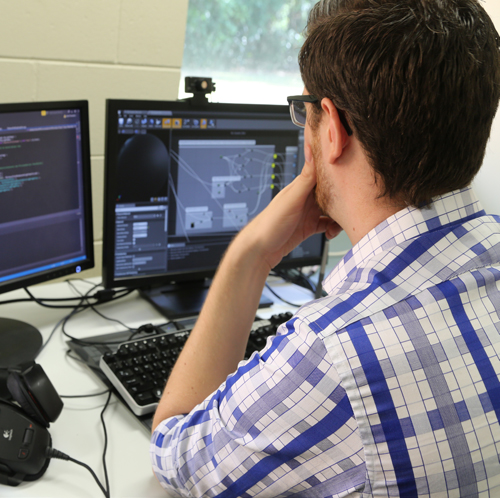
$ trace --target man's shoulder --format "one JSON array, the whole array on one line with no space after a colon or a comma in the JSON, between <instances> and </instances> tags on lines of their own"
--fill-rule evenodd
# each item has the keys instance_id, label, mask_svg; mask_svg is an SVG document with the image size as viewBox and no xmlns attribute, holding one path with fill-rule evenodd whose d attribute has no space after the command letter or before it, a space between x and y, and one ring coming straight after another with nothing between
<instances>
[{"instance_id":1,"label":"man's shoulder","mask_svg":"<svg viewBox=\"0 0 500 498\"><path fill-rule=\"evenodd\" d=\"M389 308L422 292L433 288L444 282L485 267L500 268L500 217L484 215L464 222L452 223L424 233L379 252L359 266L354 267L329 290L329 295L307 306L306 318L313 330L320 334L331 333L341 329L354 322Z\"/></svg>"}]
</instances>

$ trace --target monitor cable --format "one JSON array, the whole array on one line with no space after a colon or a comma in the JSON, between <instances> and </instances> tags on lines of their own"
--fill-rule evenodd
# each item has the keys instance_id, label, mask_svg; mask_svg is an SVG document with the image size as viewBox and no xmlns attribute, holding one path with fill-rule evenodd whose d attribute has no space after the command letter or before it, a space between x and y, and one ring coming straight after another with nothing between
<instances>
[{"instance_id":1,"label":"monitor cable","mask_svg":"<svg viewBox=\"0 0 500 498\"><path fill-rule=\"evenodd\" d=\"M111 295L105 294L107 293L100 294L100 300L98 300L98 303L90 303L87 309L91 309L98 315L106 320L115 322L127 329L131 331L135 330L117 319L108 317L104 315L104 314L97 310L96 305L123 297L131 293L131 290L127 290L126 292L115 298L115 297ZM86 294L81 294L79 290L75 287L71 281L68 281L68 285L72 287L75 292L79 293L82 298L85 298ZM112 289L105 289L98 292L112 291Z\"/></svg>"},{"instance_id":2,"label":"monitor cable","mask_svg":"<svg viewBox=\"0 0 500 498\"><path fill-rule=\"evenodd\" d=\"M166 324L165 323L158 325L146 324L136 328L131 327L117 319L106 316L96 308L96 304L102 304L100 303L92 303L81 309L78 309L68 315L60 321L63 335L64 335L72 341L81 345L88 345L101 344L99 341L77 338L69 334L66 330L66 326L71 317L77 313L84 310L91 309L103 319L117 323L130 332L129 338L125 340L123 338L116 341L109 340L105 343L109 345L121 344L127 340L131 340L138 334L162 333L163 332L160 327ZM113 300L118 299L133 292L134 290L124 289L120 295L112 299ZM67 281L70 286L77 292L80 292L72 285L71 281ZM86 294L81 294L81 299L85 299L87 298Z\"/></svg>"},{"instance_id":3,"label":"monitor cable","mask_svg":"<svg viewBox=\"0 0 500 498\"><path fill-rule=\"evenodd\" d=\"M72 306L62 306L59 308L71 308L71 312L58 321L40 350L43 350L52 338L58 327L60 327L64 336L77 343L84 344L95 344L95 341L80 339L69 334L66 330L66 326L69 320L77 314L88 309L92 309L102 317L109 320L116 321L131 331L131 336L137 331L127 326L118 320L107 317L96 310L95 306L103 302L109 302L109 300L103 301L99 303L89 303L87 300L93 296L88 295L100 284L95 284L84 294L71 299L81 301L77 304ZM111 300L119 299L129 294L134 291L126 289L125 291ZM39 304L43 305L33 296L33 300ZM70 281L66 282L76 290ZM124 341L122 340L114 342L118 344ZM58 308L58 306L53 306L49 305L46 307L53 307ZM25 289L30 296L32 294L26 289ZM110 344L114 344L112 341Z\"/></svg>"},{"instance_id":4,"label":"monitor cable","mask_svg":"<svg viewBox=\"0 0 500 498\"><path fill-rule=\"evenodd\" d=\"M316 290L316 286L311 282L310 278L303 273L300 269L282 269L280 270L273 270L272 274L277 276L288 282L310 290L314 294Z\"/></svg>"},{"instance_id":5,"label":"monitor cable","mask_svg":"<svg viewBox=\"0 0 500 498\"><path fill-rule=\"evenodd\" d=\"M91 295L90 294L94 288L99 286L101 284L96 284L94 287L81 296L76 296L72 298L37 298L26 288L24 288L25 292L29 295L30 299L6 301L0 303L0 304L4 304L16 302L20 302L33 301L41 306L51 308L74 308L75 305L63 305L49 304L49 302L80 301L80 303L75 307L84 307L88 308L103 303L119 299L128 295L134 291L130 289L124 289L120 291L117 291L113 289L106 289L100 290ZM95 300L95 303L89 302L90 299Z\"/></svg>"}]
</instances>

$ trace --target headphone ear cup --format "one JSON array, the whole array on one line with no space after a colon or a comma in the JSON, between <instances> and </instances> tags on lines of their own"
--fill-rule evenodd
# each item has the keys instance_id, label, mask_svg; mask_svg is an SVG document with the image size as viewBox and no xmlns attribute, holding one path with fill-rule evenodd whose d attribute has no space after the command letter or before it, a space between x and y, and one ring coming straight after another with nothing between
<instances>
[{"instance_id":1,"label":"headphone ear cup","mask_svg":"<svg viewBox=\"0 0 500 498\"><path fill-rule=\"evenodd\" d=\"M49 423L45 419L43 415L36 405L27 389L21 376L16 372L11 372L8 377L7 382L7 387L14 400L17 401L23 410L38 423L45 427L49 427Z\"/></svg>"},{"instance_id":2,"label":"headphone ear cup","mask_svg":"<svg viewBox=\"0 0 500 498\"><path fill-rule=\"evenodd\" d=\"M61 399L47 375L39 364L34 364L33 367L22 373L23 380L32 400L48 425L49 422L55 422L59 416L64 406Z\"/></svg>"}]
</instances>

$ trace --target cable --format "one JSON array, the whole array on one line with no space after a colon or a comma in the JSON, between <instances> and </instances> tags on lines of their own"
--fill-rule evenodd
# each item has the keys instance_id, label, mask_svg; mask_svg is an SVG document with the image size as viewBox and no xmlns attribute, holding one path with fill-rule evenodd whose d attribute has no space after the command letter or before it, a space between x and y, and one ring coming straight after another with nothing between
<instances>
[{"instance_id":1,"label":"cable","mask_svg":"<svg viewBox=\"0 0 500 498\"><path fill-rule=\"evenodd\" d=\"M65 282L81 297L82 297L86 295L89 295L89 293L101 285L100 283L96 284L94 283L92 284L90 289L84 294L76 288L76 287L73 283L74 279L69 279Z\"/></svg>"},{"instance_id":2,"label":"cable","mask_svg":"<svg viewBox=\"0 0 500 498\"><path fill-rule=\"evenodd\" d=\"M65 332L65 325L69 320L71 317L83 311L88 308L83 308L75 307L71 312L60 320L59 325L60 323L62 333L69 338L77 342L80 340L71 336Z\"/></svg>"},{"instance_id":3,"label":"cable","mask_svg":"<svg viewBox=\"0 0 500 498\"><path fill-rule=\"evenodd\" d=\"M102 460L107 492L109 498L110 494L110 489L108 473L106 461L106 455L108 443L108 437L107 430L104 419L104 413L109 404L111 398L112 392L110 389L109 392L108 397L102 411L101 412L100 417L102 424L104 435L104 446Z\"/></svg>"},{"instance_id":4,"label":"cable","mask_svg":"<svg viewBox=\"0 0 500 498\"><path fill-rule=\"evenodd\" d=\"M52 330L48 338L42 346L39 353L45 348L54 335L56 330L59 326L64 327L64 324L75 314L86 309L85 307L81 308L83 304L84 298L82 295L80 298L73 298L76 299L80 299L80 303L78 305L74 306L71 312L60 320L59 320L55 326ZM30 293L26 288L25 290L29 295ZM90 290L92 290L96 287L94 287Z\"/></svg>"},{"instance_id":5,"label":"cable","mask_svg":"<svg viewBox=\"0 0 500 498\"><path fill-rule=\"evenodd\" d=\"M97 305L119 299L128 295L134 291L130 289L123 289L116 291L112 289L104 289L92 295L89 294L97 287L101 285L80 279L69 279L65 281L81 296L77 296L70 298L37 298L27 288L23 288L30 298L19 299L4 301L0 301L0 305L25 302L34 302L44 307L56 309L71 309L72 311L58 322L52 330L48 338L40 349L39 353L43 350L52 338L58 327L61 326L63 334L71 340L83 345L100 344L98 341L82 340L72 336L65 331L65 326L71 317L80 312L90 308L101 317L107 320L116 322L132 332L131 338L137 333L137 329L131 328L122 322L116 319L107 317L95 308ZM81 294L72 283L73 280L79 280L87 283L92 286L85 294ZM46 302L65 302L78 300L79 303L71 305L55 305L49 304ZM114 341L110 341L109 344L120 344L124 340ZM98 302L92 303L88 301L93 298Z\"/></svg>"},{"instance_id":6,"label":"cable","mask_svg":"<svg viewBox=\"0 0 500 498\"><path fill-rule=\"evenodd\" d=\"M104 418L104 413L108 406L113 392L109 389L108 391L88 396L95 396L102 394L108 393L108 397L104 406L100 414L100 417L103 428L104 436L104 446L102 458L105 482L105 486L102 485L94 471L86 464L77 460L58 450L50 447L46 449L46 457L60 459L73 462L87 469L93 477L106 498L110 498L110 490L109 479L106 461L106 455L108 443L108 436ZM85 396L63 396L66 397L86 397Z\"/></svg>"},{"instance_id":7,"label":"cable","mask_svg":"<svg viewBox=\"0 0 500 498\"><path fill-rule=\"evenodd\" d=\"M46 448L46 457L51 459L53 458L60 459L73 462L85 468L90 472L94 479L106 498L109 498L110 496L107 490L102 485L94 471L86 464L75 459L74 459L62 452L53 448Z\"/></svg>"},{"instance_id":8,"label":"cable","mask_svg":"<svg viewBox=\"0 0 500 498\"><path fill-rule=\"evenodd\" d=\"M302 306L302 304L298 304L292 303L286 300L277 294L270 286L266 281L266 286L271 293L283 302L291 306L296 307L298 308Z\"/></svg>"},{"instance_id":9,"label":"cable","mask_svg":"<svg viewBox=\"0 0 500 498\"><path fill-rule=\"evenodd\" d=\"M60 309L61 308L75 308L76 305L56 305L48 304L44 302L46 300L37 298L27 289L29 288L24 288L25 292L30 296L31 300L43 307ZM90 306L88 305L84 305L82 299L82 297L74 297L76 298L72 298L72 300L79 300L80 304L76 306ZM89 296L85 299L88 299L92 296Z\"/></svg>"},{"instance_id":10,"label":"cable","mask_svg":"<svg viewBox=\"0 0 500 498\"><path fill-rule=\"evenodd\" d=\"M38 299L26 288L24 288L30 299L20 299L0 302L0 304L4 304L18 302L34 302L42 306L50 308L71 308L71 312L61 319L57 323L52 330L48 338L42 346L40 352L49 343L58 327L61 326L62 333L67 337L76 342L83 344L93 344L97 341L87 341L73 337L65 331L65 326L70 318L77 314L90 308L101 317L119 323L132 332L132 336L136 333L138 329L132 329L118 320L107 317L98 311L95 307L96 305L123 297L134 291L125 289L118 295L116 291L109 289L105 289L94 294L90 295L100 284L95 284L83 295L68 279L67 283L80 295L72 298L63 298L59 299L49 298ZM102 458L105 482L105 488L101 483L93 470L86 464L70 457L67 455L53 448L47 448L46 453L47 458L56 458L70 461L87 469L93 477L106 498L110 498L110 488L106 457L108 442L108 435L104 417L105 411L109 405L112 394L112 390L108 390L99 393L84 395L63 395L62 398L82 398L98 396L108 393L108 397L100 414L100 419L102 424L104 435L104 446ZM51 305L46 302L76 301L79 303L72 305ZM96 299L96 303L89 302L90 299ZM122 343L123 339L115 342ZM107 341L107 344L112 344L112 342Z\"/></svg>"},{"instance_id":11,"label":"cable","mask_svg":"<svg viewBox=\"0 0 500 498\"><path fill-rule=\"evenodd\" d=\"M133 332L137 329L135 329L127 325L121 321L117 319L105 316L105 315L96 309L94 304L91 304L90 307L95 313L106 320L110 321L115 322L122 326L126 329L132 332Z\"/></svg>"},{"instance_id":12,"label":"cable","mask_svg":"<svg viewBox=\"0 0 500 498\"><path fill-rule=\"evenodd\" d=\"M305 288L309 290L315 294L316 286L312 283L308 277L304 275L300 269L295 269L291 269L277 270L273 270L273 274L282 278L286 281Z\"/></svg>"},{"instance_id":13,"label":"cable","mask_svg":"<svg viewBox=\"0 0 500 498\"><path fill-rule=\"evenodd\" d=\"M97 291L93 295L89 295L91 291L103 284L96 284L80 279L69 279L65 281L76 290L77 290L71 282L74 280L80 280L92 285L92 289L85 294L85 299L87 300L91 299L96 300L96 303L87 303L86 306L94 305L115 300L130 294L134 290L128 289L122 289L118 290L112 289L104 289ZM4 301L0 301L0 305L30 302L34 302L44 307L57 309L72 308L76 305L63 305L49 304L47 303L68 302L82 299L78 296L67 298L36 298L25 286L24 290L28 294L29 298L21 298Z\"/></svg>"},{"instance_id":14,"label":"cable","mask_svg":"<svg viewBox=\"0 0 500 498\"><path fill-rule=\"evenodd\" d=\"M61 324L65 318L65 317L58 321L52 330L48 338L42 346L38 352L38 354L45 348L52 338L54 336L55 332L57 329Z\"/></svg>"},{"instance_id":15,"label":"cable","mask_svg":"<svg viewBox=\"0 0 500 498\"><path fill-rule=\"evenodd\" d=\"M309 275L305 275L302 270L303 269L298 269L298 272L300 276L306 284L304 287L307 288L313 292L316 292L317 286L310 280L310 276L317 272L315 271L313 272Z\"/></svg>"},{"instance_id":16,"label":"cable","mask_svg":"<svg viewBox=\"0 0 500 498\"><path fill-rule=\"evenodd\" d=\"M125 288L117 290L104 288L104 289L97 291L96 293L89 297L97 300L97 303L91 303L91 306L94 305L119 299L128 295L134 291L134 289L129 289ZM93 286L90 290L93 290L102 285L101 283L97 284L81 279L67 279L66 281L73 289L76 292L82 296L84 295L74 286L72 282L75 280L79 280ZM87 291L86 295L88 295L90 291Z\"/></svg>"},{"instance_id":17,"label":"cable","mask_svg":"<svg viewBox=\"0 0 500 498\"><path fill-rule=\"evenodd\" d=\"M120 321L120 320L108 317L103 314L95 308L96 304L99 304L124 297L134 291L129 289L124 289L122 294L116 297L114 295L110 298L105 294L100 294L101 298L100 298L98 303L89 303L89 307L97 314L106 320L115 322L119 324L125 328L131 331L137 330L132 328ZM67 282L83 299L84 296L72 283L69 279ZM102 292L104 292L111 289L105 289L102 291L97 291L96 295Z\"/></svg>"},{"instance_id":18,"label":"cable","mask_svg":"<svg viewBox=\"0 0 500 498\"><path fill-rule=\"evenodd\" d=\"M0 305L9 304L28 302L32 302L35 300L32 298L18 298L20 299L15 299L3 301L0 301ZM59 302L70 301L74 301L80 299L77 297L73 297L71 298L44 298L40 300L44 301Z\"/></svg>"},{"instance_id":19,"label":"cable","mask_svg":"<svg viewBox=\"0 0 500 498\"><path fill-rule=\"evenodd\" d=\"M83 282L89 285L93 286L97 285L93 281L82 278L76 277L69 277L64 281L66 282L69 284L70 284L74 281L78 281ZM102 281L101 283L97 284L98 285L102 285Z\"/></svg>"},{"instance_id":20,"label":"cable","mask_svg":"<svg viewBox=\"0 0 500 498\"><path fill-rule=\"evenodd\" d=\"M90 304L86 305L76 306L73 311L69 314L62 320L61 329L63 335L78 344L84 345L88 345L101 344L101 342L93 340L88 340L77 338L71 335L66 331L65 327L71 317L82 311L89 309L93 309L93 305L94 306L101 303ZM82 301L88 298L87 294L93 291L95 287L92 287L86 294L82 294L80 298ZM120 344L125 341L122 339L115 341L106 341L106 344ZM126 289L124 294L122 294L116 298L113 298L113 300L123 297L134 291ZM106 317L100 313L98 313L101 317L114 321L118 321L113 319ZM126 328L130 327L125 326ZM135 329L131 329L132 331Z\"/></svg>"}]
</instances>

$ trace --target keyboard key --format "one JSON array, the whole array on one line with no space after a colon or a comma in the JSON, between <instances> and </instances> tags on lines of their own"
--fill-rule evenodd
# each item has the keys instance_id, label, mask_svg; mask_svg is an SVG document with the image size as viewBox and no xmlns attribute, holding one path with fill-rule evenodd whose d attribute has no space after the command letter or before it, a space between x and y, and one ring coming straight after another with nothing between
<instances>
[{"instance_id":1,"label":"keyboard key","mask_svg":"<svg viewBox=\"0 0 500 498\"><path fill-rule=\"evenodd\" d=\"M151 392L145 392L138 394L135 398L138 404L142 405L146 405L157 401L157 397L156 399Z\"/></svg>"}]
</instances>

